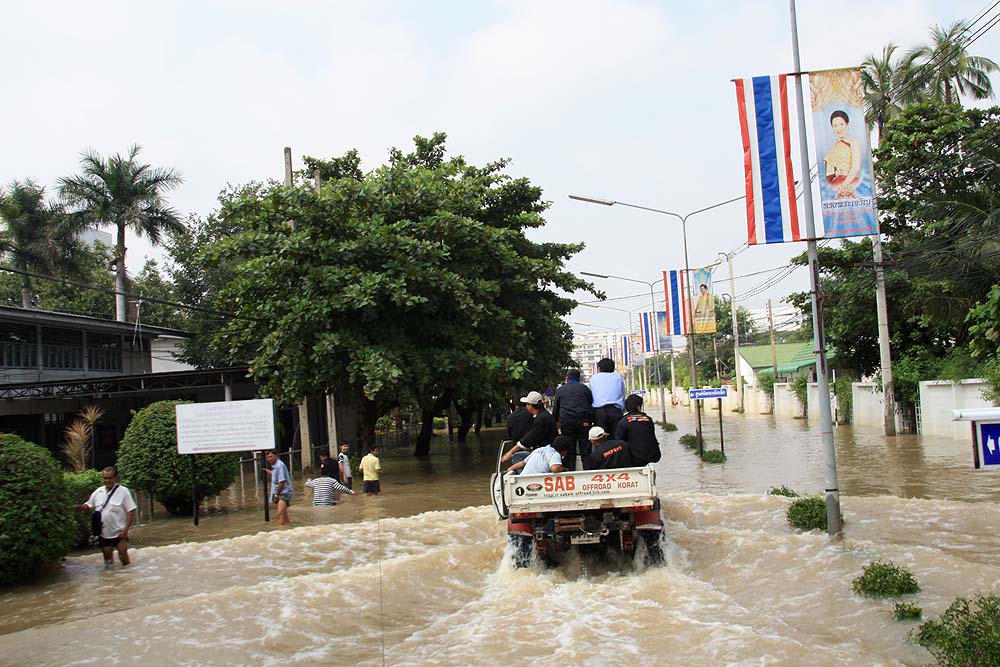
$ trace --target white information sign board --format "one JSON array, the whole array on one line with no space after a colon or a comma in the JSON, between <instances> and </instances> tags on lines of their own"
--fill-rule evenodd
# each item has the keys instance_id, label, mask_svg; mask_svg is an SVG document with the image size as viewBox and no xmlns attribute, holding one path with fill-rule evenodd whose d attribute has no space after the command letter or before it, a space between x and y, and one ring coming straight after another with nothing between
<instances>
[{"instance_id":1,"label":"white information sign board","mask_svg":"<svg viewBox=\"0 0 1000 667\"><path fill-rule=\"evenodd\" d=\"M275 445L273 399L255 399L250 400L184 404L176 404L176 422L178 454L199 454L273 449Z\"/></svg>"}]
</instances>

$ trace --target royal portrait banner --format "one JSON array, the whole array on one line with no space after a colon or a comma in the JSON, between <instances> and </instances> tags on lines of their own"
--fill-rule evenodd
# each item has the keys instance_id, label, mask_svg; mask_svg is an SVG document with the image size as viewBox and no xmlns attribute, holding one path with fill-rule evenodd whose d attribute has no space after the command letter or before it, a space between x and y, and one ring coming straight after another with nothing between
<instances>
[{"instance_id":1,"label":"royal portrait banner","mask_svg":"<svg viewBox=\"0 0 1000 667\"><path fill-rule=\"evenodd\" d=\"M876 233L876 214L874 204L874 184L869 137L864 113L863 90L860 69L853 68L810 72L809 77L816 149L818 160L820 193L824 232L826 238L868 235Z\"/></svg>"},{"instance_id":2,"label":"royal portrait banner","mask_svg":"<svg viewBox=\"0 0 1000 667\"><path fill-rule=\"evenodd\" d=\"M692 297L692 308L695 334L705 334L717 332L715 307L712 289L712 266L693 270L692 275L692 283L696 291L695 296Z\"/></svg>"}]
</instances>

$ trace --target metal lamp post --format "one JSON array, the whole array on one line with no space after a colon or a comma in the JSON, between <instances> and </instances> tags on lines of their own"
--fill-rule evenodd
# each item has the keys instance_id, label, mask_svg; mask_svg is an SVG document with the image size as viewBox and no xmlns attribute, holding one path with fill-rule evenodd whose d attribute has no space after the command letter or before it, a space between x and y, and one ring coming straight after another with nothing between
<instances>
[{"instance_id":1,"label":"metal lamp post","mask_svg":"<svg viewBox=\"0 0 1000 667\"><path fill-rule=\"evenodd\" d=\"M612 200L575 195L569 195L570 199L607 206L620 205L674 217L680 220L682 225L683 246L685 265L685 274L688 278L687 310L691 328L688 334L688 346L691 380L692 386L697 384L697 374L694 346L694 327L693 312L691 311L690 270L687 244L686 223L688 218L699 213L705 212L745 198L745 195L737 197L693 211L683 215L678 213ZM701 410L700 401L694 401L695 407L696 433L699 455L703 450L703 444ZM664 408L664 422L665 420L665 406Z\"/></svg>"}]
</instances>

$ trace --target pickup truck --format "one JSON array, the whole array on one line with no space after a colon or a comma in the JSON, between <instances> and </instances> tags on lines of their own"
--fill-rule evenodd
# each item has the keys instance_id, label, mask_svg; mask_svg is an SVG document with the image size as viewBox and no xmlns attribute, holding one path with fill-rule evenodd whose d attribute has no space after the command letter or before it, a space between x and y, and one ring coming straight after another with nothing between
<instances>
[{"instance_id":1,"label":"pickup truck","mask_svg":"<svg viewBox=\"0 0 1000 667\"><path fill-rule=\"evenodd\" d=\"M649 565L663 563L663 554L660 540L663 528L659 501L655 488L655 472L651 467L591 470L531 475L502 474L499 463L491 481L493 504L499 518L507 520L508 539L514 549L514 565L519 568L530 566L536 557L546 565L556 565L571 547L587 550L618 551L628 559L633 558L639 538L645 543L645 563Z\"/></svg>"}]
</instances>

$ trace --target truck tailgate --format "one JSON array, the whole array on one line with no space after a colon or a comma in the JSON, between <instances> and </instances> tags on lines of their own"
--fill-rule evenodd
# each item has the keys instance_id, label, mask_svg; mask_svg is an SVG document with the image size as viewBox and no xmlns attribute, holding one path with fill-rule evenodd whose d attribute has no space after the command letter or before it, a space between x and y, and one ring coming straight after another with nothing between
<instances>
[{"instance_id":1,"label":"truck tailgate","mask_svg":"<svg viewBox=\"0 0 1000 667\"><path fill-rule=\"evenodd\" d=\"M628 468L604 470L592 470L532 475L506 475L503 479L503 495L511 513L543 512L639 506L653 506L655 497L655 473L650 466L640 468Z\"/></svg>"}]
</instances>

